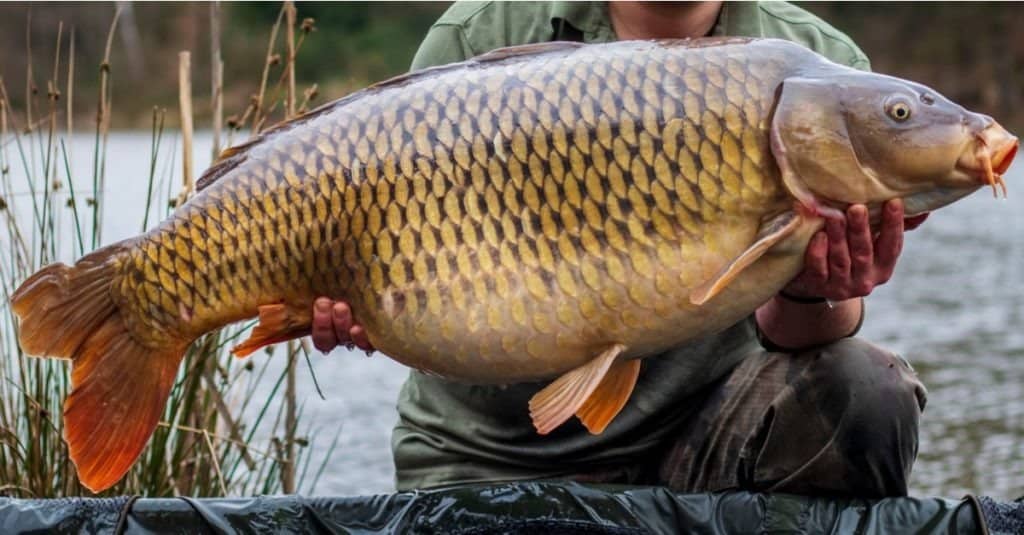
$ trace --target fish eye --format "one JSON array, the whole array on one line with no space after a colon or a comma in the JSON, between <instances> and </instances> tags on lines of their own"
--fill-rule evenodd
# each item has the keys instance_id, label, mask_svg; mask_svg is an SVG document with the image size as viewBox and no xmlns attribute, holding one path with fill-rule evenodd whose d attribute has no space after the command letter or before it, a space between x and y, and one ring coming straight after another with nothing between
<instances>
[{"instance_id":1,"label":"fish eye","mask_svg":"<svg viewBox=\"0 0 1024 535\"><path fill-rule=\"evenodd\" d=\"M889 117L898 122L906 122L911 116L912 109L909 102L902 97L897 97L889 101L886 106L886 112L889 116Z\"/></svg>"}]
</instances>

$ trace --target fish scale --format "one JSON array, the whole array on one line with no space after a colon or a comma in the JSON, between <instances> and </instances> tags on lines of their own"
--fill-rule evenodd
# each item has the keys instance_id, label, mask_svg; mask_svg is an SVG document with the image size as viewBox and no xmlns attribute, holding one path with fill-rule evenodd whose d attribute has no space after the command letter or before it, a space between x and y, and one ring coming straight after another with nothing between
<instances>
[{"instance_id":1,"label":"fish scale","mask_svg":"<svg viewBox=\"0 0 1024 535\"><path fill-rule=\"evenodd\" d=\"M19 339L26 353L71 358L73 390L64 405L65 437L82 481L91 489L106 489L124 475L158 421L187 345L204 333L244 318L260 317L248 340L233 349L236 356L311 332L313 300L320 295L347 302L375 348L404 364L451 379L480 384L555 379L528 402L536 431L546 435L575 414L591 433L601 433L627 402L640 372L639 359L719 331L752 313L798 273L813 233L852 202L875 208L893 197L904 197L909 215L939 208L987 184L997 187L1019 144L990 118L968 112L917 84L835 65L801 46L777 40L724 40L603 44L552 43L504 49L465 62L399 77L336 101L226 151L200 180L196 195L148 233L92 252L70 267L53 263L32 276L12 295L12 308L21 320Z\"/></svg>"},{"instance_id":2,"label":"fish scale","mask_svg":"<svg viewBox=\"0 0 1024 535\"><path fill-rule=\"evenodd\" d=\"M123 303L151 319L156 329L139 337L193 335L254 314L259 305L282 302L306 309L317 294L347 300L379 349L410 365L473 381L506 382L512 372L522 379L547 377L583 364L602 345L630 330L646 328L662 336L694 285L708 277L731 254L713 228L729 210L775 208L782 196L774 169L765 165L767 116L771 101L750 102L759 91L745 90L751 69L760 71L762 80L779 79L786 71L762 60L753 65L743 48L676 48L646 45L641 55L633 45L592 52L570 49L525 61L501 59L465 72L443 72L372 90L268 138L275 143L253 145L242 162L208 186L153 232L124 265L124 270L158 270L158 280L129 278ZM695 273L671 268L706 247L716 251ZM203 248L193 248L194 263L176 243L191 243L194 227L210 228ZM652 352L674 341L663 338L633 345ZM472 371L449 363L470 361L482 365ZM150 306L154 294L164 296L157 311ZM197 274L180 277L190 266Z\"/></svg>"}]
</instances>

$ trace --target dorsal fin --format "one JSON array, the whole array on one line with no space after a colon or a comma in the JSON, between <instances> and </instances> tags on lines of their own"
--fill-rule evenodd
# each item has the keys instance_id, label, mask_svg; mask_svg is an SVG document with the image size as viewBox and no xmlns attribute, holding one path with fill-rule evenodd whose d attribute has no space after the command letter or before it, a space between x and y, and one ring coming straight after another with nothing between
<instances>
[{"instance_id":1,"label":"dorsal fin","mask_svg":"<svg viewBox=\"0 0 1024 535\"><path fill-rule=\"evenodd\" d=\"M237 145L232 146L222 151L211 165L196 182L195 191L199 192L236 167L246 158L249 149L274 135L305 123L312 119L330 111L339 105L343 104L362 92L357 92L320 106L304 114L275 124L249 139Z\"/></svg>"},{"instance_id":2,"label":"dorsal fin","mask_svg":"<svg viewBox=\"0 0 1024 535\"><path fill-rule=\"evenodd\" d=\"M195 184L195 191L199 192L207 187L236 166L241 160L244 152L255 142L261 138L259 135L250 140L223 150L202 175L197 180Z\"/></svg>"},{"instance_id":3,"label":"dorsal fin","mask_svg":"<svg viewBox=\"0 0 1024 535\"><path fill-rule=\"evenodd\" d=\"M350 96L381 89L399 87L416 81L463 68L485 65L509 59L523 59L553 52L574 50L585 45L581 43L556 41L556 42L537 43L499 48L460 62L430 67L396 76L392 78L370 85L365 89Z\"/></svg>"},{"instance_id":4,"label":"dorsal fin","mask_svg":"<svg viewBox=\"0 0 1024 535\"><path fill-rule=\"evenodd\" d=\"M552 42L533 43L506 47L495 49L472 58L472 61L484 63L487 62L495 62L511 58L520 58L528 56L533 56L562 51L571 51L587 45L579 42L565 41L554 41Z\"/></svg>"},{"instance_id":5,"label":"dorsal fin","mask_svg":"<svg viewBox=\"0 0 1024 535\"><path fill-rule=\"evenodd\" d=\"M427 68L393 77L371 85L363 89L322 105L303 115L277 123L243 143L225 149L196 182L196 192L203 190L243 162L251 148L277 134L294 128L347 103L375 92L403 86L421 80L459 69L485 66L506 60L522 60L539 55L561 51L570 51L586 45L576 42L548 42L500 48L461 62Z\"/></svg>"},{"instance_id":6,"label":"dorsal fin","mask_svg":"<svg viewBox=\"0 0 1024 535\"><path fill-rule=\"evenodd\" d=\"M715 36L711 37L683 38L670 38L654 39L650 41L665 46L671 46L687 48L700 48L729 45L739 45L748 44L755 41L760 41L765 40L760 38L728 36Z\"/></svg>"}]
</instances>

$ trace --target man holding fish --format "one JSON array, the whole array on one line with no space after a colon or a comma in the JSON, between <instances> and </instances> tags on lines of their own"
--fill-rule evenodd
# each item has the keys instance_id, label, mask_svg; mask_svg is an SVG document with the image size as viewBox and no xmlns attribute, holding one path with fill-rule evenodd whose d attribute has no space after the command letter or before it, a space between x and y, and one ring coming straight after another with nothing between
<instances>
[{"instance_id":1,"label":"man holding fish","mask_svg":"<svg viewBox=\"0 0 1024 535\"><path fill-rule=\"evenodd\" d=\"M72 390L64 405L63 434L82 483L96 492L111 487L132 466L154 430L191 341L224 325L258 316L260 322L232 352L241 358L265 346L311 334L320 350L349 342L379 351L415 370L402 392L393 443L399 489L506 480L560 478L609 483L665 485L678 491L753 490L874 497L905 494L926 392L905 360L852 336L864 317L863 297L891 276L906 230L928 213L989 185L997 193L1020 143L990 117L968 111L921 84L868 72L864 55L838 31L789 4L503 3L456 3L428 34L410 73L347 95L225 151L197 183L196 194L152 230L86 254L72 266L54 262L32 275L10 296L25 353L71 360ZM718 38L698 41L636 39L710 35Z\"/></svg>"},{"instance_id":2,"label":"man holding fish","mask_svg":"<svg viewBox=\"0 0 1024 535\"><path fill-rule=\"evenodd\" d=\"M918 422L925 403L925 389L904 359L854 336L864 319L864 297L891 277L902 248L904 231L914 229L928 213L905 219L901 200L885 203L878 225L873 229L865 205L850 205L844 218L829 219L807 247L805 270L750 318L721 333L647 360L634 395L612 426L601 435L590 435L577 423L545 437L538 437L523 406L545 383L489 387L471 386L412 371L399 398L400 419L393 438L398 490L483 481L563 477L592 482L666 485L681 492L714 491L732 488L799 493L832 493L874 497L904 495L917 448ZM413 69L461 61L499 47L543 41L605 42L614 40L728 36L777 37L801 43L839 63L867 70L870 62L848 37L801 9L783 2L709 2L547 2L520 4L457 2L431 29L414 60ZM314 305L313 341L324 352L343 343L370 350L372 346L346 303L321 298Z\"/></svg>"}]
</instances>

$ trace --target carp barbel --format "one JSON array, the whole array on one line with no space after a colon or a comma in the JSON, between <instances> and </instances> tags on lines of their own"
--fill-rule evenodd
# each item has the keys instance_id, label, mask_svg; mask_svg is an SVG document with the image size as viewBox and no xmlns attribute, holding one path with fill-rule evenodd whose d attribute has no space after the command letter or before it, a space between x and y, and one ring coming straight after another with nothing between
<instances>
[{"instance_id":1,"label":"carp barbel","mask_svg":"<svg viewBox=\"0 0 1024 535\"><path fill-rule=\"evenodd\" d=\"M620 42L608 44L549 43L498 50L472 60L401 76L335 101L225 152L200 180L196 195L150 232L91 252L72 266L53 263L26 280L12 297L22 347L28 354L71 359L73 389L64 405L64 436L83 484L97 492L117 483L141 451L157 423L188 344L206 332L257 315L260 323L235 354L309 334L313 299L323 295L348 302L374 347L403 364L452 379L481 384L555 379L528 404L536 429L546 434L576 414L591 433L600 433L630 398L643 358L721 330L747 316L799 273L810 237L852 202L876 208L888 199L903 198L908 216L934 210L987 185L998 188L1019 142L987 116L969 112L923 85L837 65L798 45L778 40L713 40Z\"/></svg>"}]
</instances>

